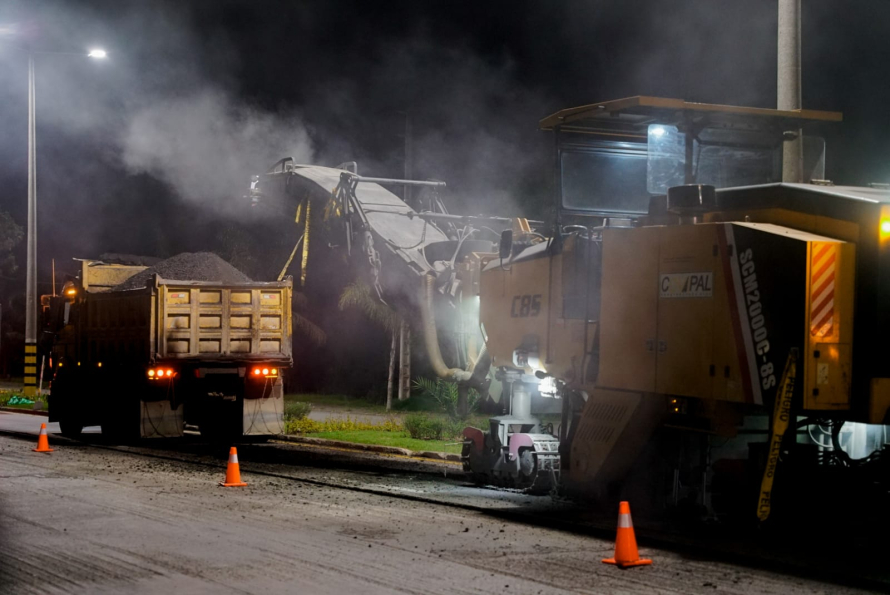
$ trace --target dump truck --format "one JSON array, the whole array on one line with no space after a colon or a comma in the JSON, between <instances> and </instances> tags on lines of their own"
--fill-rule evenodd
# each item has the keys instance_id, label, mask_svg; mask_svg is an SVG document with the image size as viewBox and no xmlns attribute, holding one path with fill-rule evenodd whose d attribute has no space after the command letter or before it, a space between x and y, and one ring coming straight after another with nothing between
<instances>
[{"instance_id":1,"label":"dump truck","mask_svg":"<svg viewBox=\"0 0 890 595\"><path fill-rule=\"evenodd\" d=\"M100 425L103 433L120 438L181 437L187 424L198 427L202 434L215 439L273 435L283 433L283 372L292 365L291 317L292 313L292 281L289 277L281 282L224 282L166 279L154 273L142 285L122 290L122 284L148 267L83 259L79 277L66 283L60 295L45 300L43 346L49 353L53 375L49 405L50 421L58 421L63 435L78 436L86 426Z\"/></svg>"}]
</instances>

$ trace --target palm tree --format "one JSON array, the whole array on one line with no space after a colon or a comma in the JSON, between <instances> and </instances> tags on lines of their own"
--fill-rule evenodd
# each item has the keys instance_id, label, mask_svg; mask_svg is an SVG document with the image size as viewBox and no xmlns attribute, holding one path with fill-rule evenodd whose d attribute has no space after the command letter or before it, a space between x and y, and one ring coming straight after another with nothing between
<instances>
[{"instance_id":1,"label":"palm tree","mask_svg":"<svg viewBox=\"0 0 890 595\"><path fill-rule=\"evenodd\" d=\"M315 344L320 346L326 342L326 334L324 330L306 317L297 312L306 307L308 301L304 293L293 291L292 314L292 324L294 329L302 334Z\"/></svg>"},{"instance_id":2,"label":"palm tree","mask_svg":"<svg viewBox=\"0 0 890 595\"><path fill-rule=\"evenodd\" d=\"M382 302L373 295L368 285L361 281L356 281L347 285L341 294L338 307L342 310L352 307L356 308L363 312L368 319L384 328L392 337L386 396L386 407L387 411L391 410L395 363L399 334L404 335L407 325L404 321L393 309ZM410 346L406 345L407 341L403 341L403 359L409 353ZM400 368L400 378L404 373L410 378L410 366L406 373Z\"/></svg>"}]
</instances>

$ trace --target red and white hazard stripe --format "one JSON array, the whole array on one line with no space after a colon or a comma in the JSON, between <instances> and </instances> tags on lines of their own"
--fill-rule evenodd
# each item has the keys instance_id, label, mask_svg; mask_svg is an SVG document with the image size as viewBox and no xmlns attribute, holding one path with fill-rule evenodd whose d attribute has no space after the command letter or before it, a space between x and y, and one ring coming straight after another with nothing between
<instances>
[{"instance_id":1,"label":"red and white hazard stripe","mask_svg":"<svg viewBox=\"0 0 890 595\"><path fill-rule=\"evenodd\" d=\"M834 321L835 305L834 301L835 293L835 281L837 250L835 243L819 243L814 246L812 256L810 286L811 290L810 321L810 331L813 336L824 337L832 332Z\"/></svg>"}]
</instances>

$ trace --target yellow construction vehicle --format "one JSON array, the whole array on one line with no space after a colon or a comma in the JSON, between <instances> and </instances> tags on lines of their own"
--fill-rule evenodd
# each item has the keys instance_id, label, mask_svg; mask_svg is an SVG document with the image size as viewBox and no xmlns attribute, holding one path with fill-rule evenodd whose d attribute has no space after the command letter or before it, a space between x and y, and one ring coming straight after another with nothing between
<instances>
[{"instance_id":1,"label":"yellow construction vehicle","mask_svg":"<svg viewBox=\"0 0 890 595\"><path fill-rule=\"evenodd\" d=\"M635 97L562 110L542 120L539 126L555 136L557 172L555 219L544 240L511 230L503 232L499 255L484 260L479 278L480 318L493 368L519 391L540 390L563 398L563 417L559 428L560 486L568 493L609 502L632 493L658 507L681 507L712 515L740 503L765 520L774 504L773 477L793 477L802 470L846 468L887 479L882 461L890 413L890 364L881 341L890 327L890 317L883 306L890 297L890 190L884 185L841 187L824 180L824 140L812 134L842 117L837 112L785 111L693 103L673 99ZM803 167L808 183L782 183L782 149L789 130L805 131ZM467 439L466 458L477 475L489 464L478 442Z\"/></svg>"},{"instance_id":2,"label":"yellow construction vehicle","mask_svg":"<svg viewBox=\"0 0 890 595\"><path fill-rule=\"evenodd\" d=\"M505 415L492 417L489 429L465 429L463 466L474 482L564 492L607 503L636 492L635 508L672 508L710 515L746 506L765 519L774 505L773 478L803 473L802 482L818 481L822 471L845 468L867 483L882 474L890 403L890 365L880 346L890 321L880 305L890 298L890 190L885 186L839 187L825 180L825 144L819 130L842 120L839 113L804 110L786 111L693 103L674 99L635 97L563 110L540 121L555 136L557 189L549 223L449 215L437 194L445 183L361 177L354 162L333 168L299 165L285 158L252 184L251 197L256 204L287 204L304 230L333 239L310 254L304 241L300 279L306 284L331 282L330 268L349 263L377 294L421 331L432 371L467 391L471 386L485 394L492 379L503 383ZM800 168L808 183L782 183L783 143L803 134ZM532 402L562 398L561 424L545 425L532 415ZM422 195L410 206L384 187L418 185Z\"/></svg>"}]
</instances>

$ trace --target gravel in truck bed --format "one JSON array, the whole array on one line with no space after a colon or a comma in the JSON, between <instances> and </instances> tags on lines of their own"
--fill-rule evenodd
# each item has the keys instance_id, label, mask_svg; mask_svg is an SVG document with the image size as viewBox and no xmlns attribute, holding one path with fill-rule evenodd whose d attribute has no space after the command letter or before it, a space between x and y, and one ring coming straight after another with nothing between
<instances>
[{"instance_id":1,"label":"gravel in truck bed","mask_svg":"<svg viewBox=\"0 0 890 595\"><path fill-rule=\"evenodd\" d=\"M131 277L114 288L115 291L137 289L145 287L152 275L156 274L165 279L215 282L225 284L233 284L251 282L250 278L215 254L208 252L181 253L158 263Z\"/></svg>"}]
</instances>

